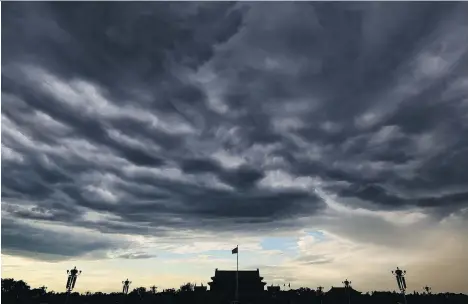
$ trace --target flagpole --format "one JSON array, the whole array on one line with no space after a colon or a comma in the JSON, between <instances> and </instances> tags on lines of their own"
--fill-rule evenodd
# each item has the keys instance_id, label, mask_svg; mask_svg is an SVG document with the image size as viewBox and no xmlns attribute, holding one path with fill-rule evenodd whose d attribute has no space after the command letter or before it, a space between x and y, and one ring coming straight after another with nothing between
<instances>
[{"instance_id":1,"label":"flagpole","mask_svg":"<svg viewBox=\"0 0 468 304\"><path fill-rule=\"evenodd\" d=\"M238 300L238 259L239 255L238 244L237 247L237 252L236 257L237 255L237 261L236 276L236 294L235 297L237 302Z\"/></svg>"}]
</instances>

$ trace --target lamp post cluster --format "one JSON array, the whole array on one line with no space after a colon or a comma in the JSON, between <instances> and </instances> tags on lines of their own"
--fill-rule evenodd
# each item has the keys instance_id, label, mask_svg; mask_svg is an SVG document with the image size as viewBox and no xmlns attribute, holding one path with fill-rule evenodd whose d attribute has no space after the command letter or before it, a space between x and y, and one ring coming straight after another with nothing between
<instances>
[{"instance_id":1,"label":"lamp post cluster","mask_svg":"<svg viewBox=\"0 0 468 304\"><path fill-rule=\"evenodd\" d=\"M403 296L405 304L407 304L406 293L405 295L406 287L406 279L405 281L406 270L400 270L397 266L397 269L393 271L392 272L393 276L394 274L399 288Z\"/></svg>"},{"instance_id":2,"label":"lamp post cluster","mask_svg":"<svg viewBox=\"0 0 468 304\"><path fill-rule=\"evenodd\" d=\"M124 281L122 281L123 287L123 291L122 289L123 294L128 294L129 288L129 287L132 282L128 280L128 278Z\"/></svg>"},{"instance_id":3,"label":"lamp post cluster","mask_svg":"<svg viewBox=\"0 0 468 304\"><path fill-rule=\"evenodd\" d=\"M347 279L341 283L345 284L344 285L345 291L347 293L348 299L348 304L352 303L351 302L351 290L350 292L351 286L351 281L347 281L349 280Z\"/></svg>"},{"instance_id":4,"label":"lamp post cluster","mask_svg":"<svg viewBox=\"0 0 468 304\"><path fill-rule=\"evenodd\" d=\"M323 288L325 287L319 286L318 286L316 291L317 295L320 299L320 304L322 304L323 294L324 296Z\"/></svg>"},{"instance_id":5,"label":"lamp post cluster","mask_svg":"<svg viewBox=\"0 0 468 304\"><path fill-rule=\"evenodd\" d=\"M67 293L69 293L74 289L77 279L77 278L82 272L81 270L77 270L75 265L75 267L73 269L69 270L67 270L67 280L66 287Z\"/></svg>"},{"instance_id":6,"label":"lamp post cluster","mask_svg":"<svg viewBox=\"0 0 468 304\"><path fill-rule=\"evenodd\" d=\"M406 270L402 270L397 267L397 269L393 271L392 272L392 273L395 277L397 281L398 287L404 299L404 303L407 304L406 294L406 290L407 288L405 274L406 276ZM351 288L352 290L351 284L352 282L347 279L341 283L345 284L344 285L345 292L347 293L348 299L348 304L351 304ZM324 294L323 289L323 287L319 286L316 291L317 297L318 295L321 299ZM431 287L427 286L423 287L423 288L426 294L431 294ZM322 300L319 302L322 303Z\"/></svg>"},{"instance_id":7,"label":"lamp post cluster","mask_svg":"<svg viewBox=\"0 0 468 304\"><path fill-rule=\"evenodd\" d=\"M431 293L431 287L427 286L423 287L424 290L427 295L430 295Z\"/></svg>"},{"instance_id":8,"label":"lamp post cluster","mask_svg":"<svg viewBox=\"0 0 468 304\"><path fill-rule=\"evenodd\" d=\"M77 278L82 272L81 270L77 270L76 265L73 269L69 270L67 270L67 274L66 291L67 295L65 301L66 304L68 302L68 298L71 292L74 288L77 280Z\"/></svg>"}]
</instances>

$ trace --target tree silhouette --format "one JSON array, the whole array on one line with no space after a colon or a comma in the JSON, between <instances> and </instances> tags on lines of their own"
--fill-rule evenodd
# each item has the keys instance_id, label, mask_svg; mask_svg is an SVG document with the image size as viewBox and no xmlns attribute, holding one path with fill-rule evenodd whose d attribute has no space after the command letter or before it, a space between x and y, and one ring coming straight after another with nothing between
<instances>
[{"instance_id":1,"label":"tree silhouette","mask_svg":"<svg viewBox=\"0 0 468 304\"><path fill-rule=\"evenodd\" d=\"M301 287L296 290L298 295L307 294L313 292L310 288L306 287Z\"/></svg>"},{"instance_id":2,"label":"tree silhouette","mask_svg":"<svg viewBox=\"0 0 468 304\"><path fill-rule=\"evenodd\" d=\"M164 293L171 294L175 294L176 292L177 291L173 288L168 288L170 289L166 289L162 292Z\"/></svg>"},{"instance_id":3,"label":"tree silhouette","mask_svg":"<svg viewBox=\"0 0 468 304\"><path fill-rule=\"evenodd\" d=\"M142 296L147 293L147 291L145 287L137 287L139 288L135 288L130 294L136 294L140 296Z\"/></svg>"},{"instance_id":4,"label":"tree silhouette","mask_svg":"<svg viewBox=\"0 0 468 304\"><path fill-rule=\"evenodd\" d=\"M108 293L100 292L81 294L74 292L70 295L68 304L149 304L153 303L164 304L216 304L223 303L224 295L209 292L194 292L194 283L184 283L178 290L172 289L167 289L156 295L150 295L150 290L143 287L135 288L125 300L120 292ZM266 292L256 295L252 300L243 303L258 304L344 304L343 297L335 297L318 286L316 292L307 287L302 287L292 291L282 291ZM66 296L64 292L48 292L46 296L38 296L39 288L32 289L23 281L16 281L12 279L2 279L2 299L5 303L30 304L48 303L53 304L63 304ZM413 304L468 304L468 295L448 293L432 294L424 294L411 292L408 296L408 303ZM394 304L401 300L400 294L394 291L377 291L370 293L356 294L354 303L367 304ZM323 293L318 292L322 289Z\"/></svg>"},{"instance_id":5,"label":"tree silhouette","mask_svg":"<svg viewBox=\"0 0 468 304\"><path fill-rule=\"evenodd\" d=\"M2 293L10 293L14 288L15 284L15 280L10 278L6 279L1 279L1 287Z\"/></svg>"},{"instance_id":6,"label":"tree silhouette","mask_svg":"<svg viewBox=\"0 0 468 304\"><path fill-rule=\"evenodd\" d=\"M22 280L16 281L13 279L9 278L7 279L1 279L2 291L2 293L8 293L18 295L24 294L30 291L30 286L23 281Z\"/></svg>"},{"instance_id":7,"label":"tree silhouette","mask_svg":"<svg viewBox=\"0 0 468 304\"><path fill-rule=\"evenodd\" d=\"M186 283L180 286L179 291L180 292L189 292L194 291L194 286L196 286L192 283L188 282L189 283Z\"/></svg>"}]
</instances>

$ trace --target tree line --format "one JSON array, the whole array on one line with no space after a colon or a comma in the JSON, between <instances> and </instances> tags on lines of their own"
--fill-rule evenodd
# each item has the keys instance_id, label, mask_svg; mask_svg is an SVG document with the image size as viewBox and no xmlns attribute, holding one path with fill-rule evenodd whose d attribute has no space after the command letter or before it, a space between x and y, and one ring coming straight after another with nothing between
<instances>
[{"instance_id":1,"label":"tree line","mask_svg":"<svg viewBox=\"0 0 468 304\"><path fill-rule=\"evenodd\" d=\"M177 289L166 289L158 291L155 287L151 288L139 287L135 288L127 295L117 292L110 293L96 292L86 292L82 294L75 292L70 293L50 291L47 287L31 288L24 280L1 279L2 302L6 303L31 304L96 304L100 303L125 304L148 304L152 303L169 304L228 304L232 300L230 296L213 294L209 292L196 292L194 283L185 283ZM402 294L395 292L372 292L350 297L337 295L332 296L318 294L313 289L302 287L297 289L277 292L265 292L257 297L240 302L244 304L349 304L390 304L405 303ZM415 293L406 295L408 304L468 304L468 295L448 293L431 294Z\"/></svg>"}]
</instances>

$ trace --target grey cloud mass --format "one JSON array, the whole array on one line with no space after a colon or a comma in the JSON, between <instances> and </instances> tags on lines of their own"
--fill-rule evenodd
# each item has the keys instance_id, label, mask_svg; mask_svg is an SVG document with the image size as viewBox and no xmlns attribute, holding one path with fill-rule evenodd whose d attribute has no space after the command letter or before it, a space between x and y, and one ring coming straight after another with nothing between
<instances>
[{"instance_id":1,"label":"grey cloud mass","mask_svg":"<svg viewBox=\"0 0 468 304\"><path fill-rule=\"evenodd\" d=\"M468 4L455 2L439 3L304 3L190 3L20 2L2 4L2 252L19 252L27 256L51 254L66 257L127 246L110 240L113 234L167 236L177 230L235 231L246 232L286 226L297 227L299 217L322 215L328 206L320 190L353 208L394 211L416 208L440 221L468 207ZM67 226L68 232L51 231L45 243L28 223ZM74 227L103 232L86 240L72 237ZM328 263L327 257L310 255L299 260L305 264ZM121 254L120 258L135 259L152 257L143 252Z\"/></svg>"},{"instance_id":2,"label":"grey cloud mass","mask_svg":"<svg viewBox=\"0 0 468 304\"><path fill-rule=\"evenodd\" d=\"M90 238L82 234L80 238L75 233L57 231L45 229L6 218L2 218L2 253L24 256L37 259L52 261L56 261L68 259L78 256L86 257L94 259L99 258L105 258L105 251L116 249L116 244L111 239L104 237L94 237Z\"/></svg>"}]
</instances>

